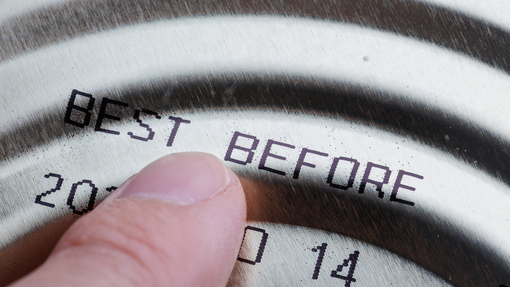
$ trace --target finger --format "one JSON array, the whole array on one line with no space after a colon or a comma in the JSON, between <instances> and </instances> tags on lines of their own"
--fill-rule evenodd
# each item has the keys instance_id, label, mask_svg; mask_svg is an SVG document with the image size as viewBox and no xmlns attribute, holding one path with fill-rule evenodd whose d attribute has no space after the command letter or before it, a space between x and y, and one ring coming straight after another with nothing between
<instances>
[{"instance_id":1,"label":"finger","mask_svg":"<svg viewBox=\"0 0 510 287\"><path fill-rule=\"evenodd\" d=\"M15 286L192 286L225 286L236 259L242 239L246 216L246 203L240 182L232 172L225 168L219 159L211 155L202 153L180 153L166 156L150 164L122 186L95 210L75 223L62 238L46 262L39 268L28 276L15 283Z\"/></svg>"}]
</instances>

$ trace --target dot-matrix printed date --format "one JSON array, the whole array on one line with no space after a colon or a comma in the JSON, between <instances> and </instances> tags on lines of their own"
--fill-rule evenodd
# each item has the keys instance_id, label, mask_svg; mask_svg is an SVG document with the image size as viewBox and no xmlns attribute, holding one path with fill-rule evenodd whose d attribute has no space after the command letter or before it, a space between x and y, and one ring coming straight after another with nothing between
<instances>
[{"instance_id":1,"label":"dot-matrix printed date","mask_svg":"<svg viewBox=\"0 0 510 287\"><path fill-rule=\"evenodd\" d=\"M90 180L84 179L83 180L73 183L69 192L66 203L72 212L77 215L82 215L87 213L93 210L95 204L98 191L98 187ZM64 182L64 180L60 174L53 173L49 173L43 176L48 179L52 178L56 179L55 187L49 190L37 195L35 199L35 203L50 208L56 208L55 203L43 198L48 196L61 190L62 185ZM84 208L80 209L75 205L75 198L78 192L80 186L87 187L90 189L90 193L87 204ZM112 186L105 189L107 192L112 192L118 188L116 186Z\"/></svg>"},{"instance_id":2,"label":"dot-matrix printed date","mask_svg":"<svg viewBox=\"0 0 510 287\"><path fill-rule=\"evenodd\" d=\"M248 226L245 229L243 240L238 258L239 261L247 264L254 265L262 263L262 258L268 241L269 235L264 229ZM351 283L356 282L354 274L360 251L354 251L354 253L350 254L348 258L344 260L342 264L339 264L335 270L331 270L330 277L346 281L345 282L344 286L347 287L351 286ZM312 252L318 253L317 259L315 263L315 268L310 279L317 280L319 277L324 257L326 255L328 244L323 242L322 244L311 249ZM247 233L251 233L252 236L256 236L260 239L256 253L251 252L253 258L245 258L240 255L244 250ZM343 268L348 267L346 274L342 276ZM250 256L245 254L244 256Z\"/></svg>"}]
</instances>

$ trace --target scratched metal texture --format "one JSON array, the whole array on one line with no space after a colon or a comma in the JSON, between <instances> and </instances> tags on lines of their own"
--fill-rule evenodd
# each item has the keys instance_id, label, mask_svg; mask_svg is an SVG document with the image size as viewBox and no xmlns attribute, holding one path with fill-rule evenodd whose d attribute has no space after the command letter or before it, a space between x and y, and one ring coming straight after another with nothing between
<instances>
[{"instance_id":1,"label":"scratched metal texture","mask_svg":"<svg viewBox=\"0 0 510 287\"><path fill-rule=\"evenodd\" d=\"M447 207L462 206L463 191L477 189L482 197L501 196L499 208L508 202L510 171L509 135L506 129L508 112L504 112L508 99L505 92L510 60L510 34L506 28L486 18L470 15L448 7L417 1L148 1L114 1L66 1L9 16L0 22L0 58L3 76L9 74L10 65L29 57L44 57L45 53L73 41L108 33L124 28L151 27L168 20L200 19L206 22L208 18L238 16L262 17L291 20L295 22L345 24L362 33L380 33L394 39L407 39L421 45L444 51L466 68L466 81L451 82L454 87L472 84L481 73L498 84L469 105L474 111L478 106L490 112L468 118L470 112L462 112L466 100L462 94L441 95L423 100L399 86L393 90L373 81L353 81L347 77L327 77L311 69L282 70L267 65L267 71L236 67L212 72L193 70L174 75L149 76L131 85L116 83L111 87L96 80L93 87L79 86L73 88L91 90L97 102L91 112L97 121L100 99L109 98L169 115L191 113L205 121L214 110L233 116L250 111L269 111L277 113L275 122L288 122L287 114L300 115L318 129L327 118L367 127L373 132L380 132L421 145L424 154L433 149L437 158L455 162L458 169L472 171L482 184L462 187L463 178L446 179L452 182L459 181L459 191L453 184L443 192L457 195L459 201L444 201ZM315 179L292 181L290 171L283 177L252 168L246 168L230 163L235 171L243 176L247 194L249 220L309 227L340 234L380 247L421 266L456 286L497 286L510 283L508 246L498 246L509 233L508 221L500 220L494 233L483 236L497 238L492 245L471 230L491 223L490 217L467 223L473 229L466 229L456 221L445 218L432 207L418 211L378 200L374 186L367 186L368 195L339 193L318 184L318 178L325 182L324 174L316 174ZM22 73L3 78L2 84L7 91L2 98L3 130L0 134L0 145L3 171L19 166L32 167L43 175L45 167L38 158L40 150L56 148L88 133L94 134L93 124L83 130L62 121L71 90L67 86L75 84L70 79L59 95L42 94L16 94L14 76L23 79ZM15 242L71 212L67 208L56 215L26 217L34 208L34 195L26 196L18 191L19 200L9 193L28 180L38 185L37 173L23 178L21 172L3 182L1 215L11 230L20 229L17 234L3 234L3 256L17 247ZM188 146L207 150L206 145L221 145L214 153L224 159L227 141L195 143L190 140ZM420 58L416 62L393 66L403 74L438 58ZM79 174L98 167L88 163L84 166L70 168L68 173ZM36 98L47 99L52 104L39 110L30 106ZM296 65L319 52L318 48L295 58ZM61 159L72 166L82 162L62 152ZM287 129L289 137L301 135L298 123ZM44 74L45 67L26 61L32 68L41 70L41 79L53 77ZM144 50L132 48L133 58L145 59ZM132 120L132 113L120 113L122 125ZM495 208L481 199L480 213ZM18 98L26 108L11 109L13 100ZM121 173L112 172L112 185L122 180ZM360 63L376 60L372 55L359 56ZM432 69L429 74L414 73L413 77L434 78ZM270 127L264 139L276 139L278 128L272 135ZM393 157L396 153L377 154L382 160ZM21 202L26 205L27 214L20 216ZM162 152L155 148L144 160ZM223 133L237 129L233 122ZM253 120L249 125L257 126L263 121ZM262 62L277 56L268 53ZM105 83L115 76L104 74ZM331 141L323 139L324 151ZM446 105L446 98L453 99L453 105ZM221 39L229 34L212 34ZM210 39L204 38L203 44L206 48ZM443 168L424 164L428 169ZM376 66L373 73L384 73ZM6 259L5 268L13 268ZM446 188L438 183L434 189ZM402 76L402 82L412 81ZM114 170L123 167L116 163Z\"/></svg>"}]
</instances>

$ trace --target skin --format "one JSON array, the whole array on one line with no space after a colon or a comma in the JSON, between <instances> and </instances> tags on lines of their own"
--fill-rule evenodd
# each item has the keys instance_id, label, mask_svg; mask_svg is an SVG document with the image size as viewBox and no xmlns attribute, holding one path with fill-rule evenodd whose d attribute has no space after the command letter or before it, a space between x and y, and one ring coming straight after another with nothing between
<instances>
[{"instance_id":1,"label":"skin","mask_svg":"<svg viewBox=\"0 0 510 287\"><path fill-rule=\"evenodd\" d=\"M11 285L16 287L29 286L205 286L225 286L235 263L242 240L246 219L246 205L244 192L237 176L222 165L220 160L211 155L202 153L180 153L166 156L152 163L127 181L92 212L79 220L64 234L46 262L32 273Z\"/></svg>"}]
</instances>

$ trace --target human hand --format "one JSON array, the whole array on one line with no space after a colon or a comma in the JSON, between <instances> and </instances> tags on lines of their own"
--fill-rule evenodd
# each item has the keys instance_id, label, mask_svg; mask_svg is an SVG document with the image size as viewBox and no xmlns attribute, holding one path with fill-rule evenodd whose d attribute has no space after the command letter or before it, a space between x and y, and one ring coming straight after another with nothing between
<instances>
[{"instance_id":1,"label":"human hand","mask_svg":"<svg viewBox=\"0 0 510 287\"><path fill-rule=\"evenodd\" d=\"M176 153L161 158L150 164L128 180L98 206L94 211L78 220L63 236L45 263L29 275L14 283L12 287L35 286L180 286L225 286L234 265L242 240L246 218L246 205L244 193L238 177L225 167L217 157L203 153Z\"/></svg>"}]
</instances>

